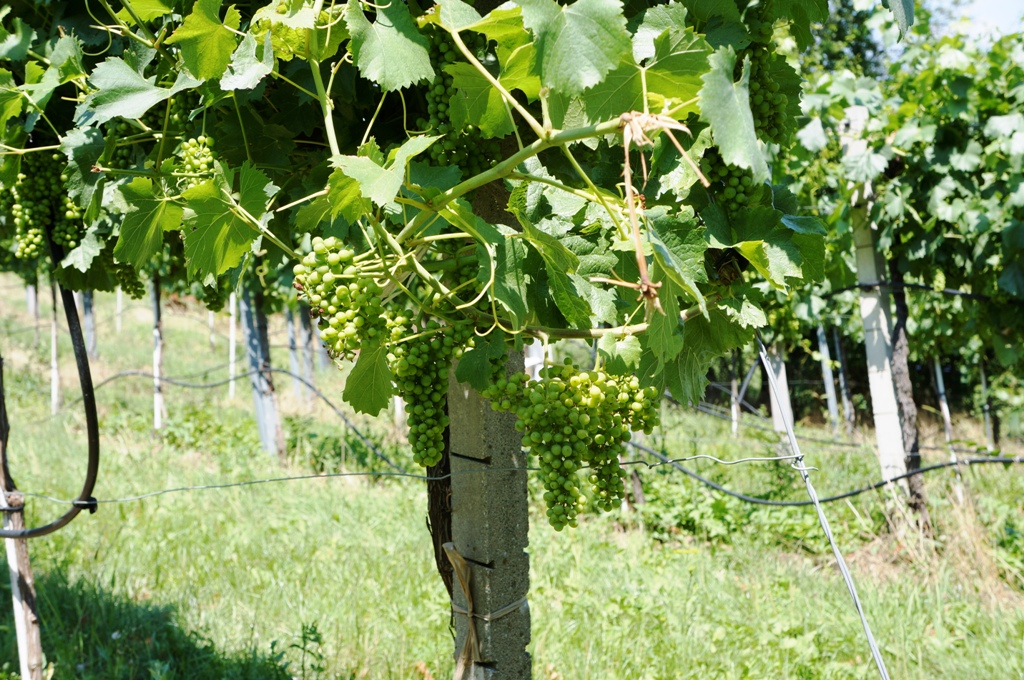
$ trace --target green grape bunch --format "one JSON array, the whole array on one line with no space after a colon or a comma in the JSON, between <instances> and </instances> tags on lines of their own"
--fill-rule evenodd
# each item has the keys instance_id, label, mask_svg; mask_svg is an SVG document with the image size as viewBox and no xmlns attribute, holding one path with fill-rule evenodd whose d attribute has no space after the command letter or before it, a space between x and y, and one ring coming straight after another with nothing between
<instances>
[{"instance_id":1,"label":"green grape bunch","mask_svg":"<svg viewBox=\"0 0 1024 680\"><path fill-rule=\"evenodd\" d=\"M761 187L755 184L750 170L727 164L716 147L709 147L705 152L700 163L701 171L711 184L709 191L714 195L715 199L725 210L728 215L732 216L742 209L756 203L761 194Z\"/></svg>"},{"instance_id":2,"label":"green grape bunch","mask_svg":"<svg viewBox=\"0 0 1024 680\"><path fill-rule=\"evenodd\" d=\"M117 143L131 134L134 129L127 121L116 119L107 124L105 141L108 146L112 146L112 150L106 160L106 164L113 169L128 169L133 167L135 163L134 154L134 146L131 144Z\"/></svg>"},{"instance_id":3,"label":"green grape bunch","mask_svg":"<svg viewBox=\"0 0 1024 680\"><path fill-rule=\"evenodd\" d=\"M182 142L179 155L182 161L182 168L188 176L181 179L180 186L183 191L187 191L213 176L215 157L213 150L213 138L205 135L200 135L195 138L190 138Z\"/></svg>"},{"instance_id":4,"label":"green grape bunch","mask_svg":"<svg viewBox=\"0 0 1024 680\"><path fill-rule=\"evenodd\" d=\"M780 91L780 86L773 74L773 64L782 57L776 54L773 38L774 31L772 22L764 17L772 16L771 3L762 3L748 7L745 19L751 43L738 54L736 76L740 76L745 58L749 58L750 68L749 85L750 105L758 138L765 142L786 145L792 134L792 121L787 110L789 102L787 95Z\"/></svg>"},{"instance_id":5,"label":"green grape bunch","mask_svg":"<svg viewBox=\"0 0 1024 680\"><path fill-rule=\"evenodd\" d=\"M427 117L417 119L417 125L420 129L442 135L446 138L429 149L431 162L437 166L456 165L466 174L470 176L478 174L491 167L500 155L500 144L496 139L484 140L477 128L471 124L457 129L451 118L451 105L455 92L453 76L444 70L444 66L465 61L450 35L444 31L430 26L428 30L430 59L436 75L426 88ZM486 38L478 34L466 34L467 46L477 54L486 48Z\"/></svg>"},{"instance_id":6,"label":"green grape bunch","mask_svg":"<svg viewBox=\"0 0 1024 680\"><path fill-rule=\"evenodd\" d=\"M382 296L383 290L373 277L362 274L354 262L355 253L334 237L314 237L311 250L293 270L300 299L304 299L310 306L313 316L317 318L320 338L333 358L351 358L367 341L384 342L389 333Z\"/></svg>"},{"instance_id":7,"label":"green grape bunch","mask_svg":"<svg viewBox=\"0 0 1024 680\"><path fill-rule=\"evenodd\" d=\"M465 345L472 335L471 325L442 326L436 321L432 320L425 323L415 339L403 342L395 342L389 355L389 360L396 378L397 391L406 403L409 430L408 435L415 462L425 467L436 465L442 458L444 447L444 432L449 423L446 406L450 372L453 360L460 358Z\"/></svg>"},{"instance_id":8,"label":"green grape bunch","mask_svg":"<svg viewBox=\"0 0 1024 680\"><path fill-rule=\"evenodd\" d=\"M641 388L636 376L616 376L599 370L583 372L567 359L565 364L542 369L538 380L531 380L524 374L516 374L507 379L498 379L484 393L495 410L515 412L517 419L516 429L523 433L522 445L537 456L545 491L544 495L549 523L557 530L577 526L579 513L587 507L581 475L584 471L597 507L606 511L616 508L624 496L624 473L618 461L634 430L650 434L659 422L659 396L655 387Z\"/></svg>"},{"instance_id":9,"label":"green grape bunch","mask_svg":"<svg viewBox=\"0 0 1024 680\"><path fill-rule=\"evenodd\" d=\"M59 206L63 218L67 221L66 195L63 184L61 154L42 152L30 152L23 156L21 169L12 188L11 214L15 228L16 258L22 260L36 260L41 254L47 231L54 229L56 213ZM57 234L65 244L76 241L80 233L69 224L62 224Z\"/></svg>"}]
</instances>

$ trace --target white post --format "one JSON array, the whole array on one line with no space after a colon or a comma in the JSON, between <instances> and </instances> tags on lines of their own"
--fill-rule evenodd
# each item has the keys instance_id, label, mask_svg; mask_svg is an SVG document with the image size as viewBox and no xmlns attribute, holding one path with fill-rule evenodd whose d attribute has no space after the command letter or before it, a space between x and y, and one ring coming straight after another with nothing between
<instances>
[{"instance_id":1,"label":"white post","mask_svg":"<svg viewBox=\"0 0 1024 680\"><path fill-rule=\"evenodd\" d=\"M851 434L855 420L855 414L850 396L850 392L847 378L845 358L841 342L841 338L837 328L833 328L833 338L836 355L836 359L839 365L838 379L845 423L847 434Z\"/></svg>"},{"instance_id":2,"label":"white post","mask_svg":"<svg viewBox=\"0 0 1024 680\"><path fill-rule=\"evenodd\" d=\"M787 422L791 428L794 422L790 395L788 384L784 354L777 346L773 346L769 352L769 360L778 390L769 390L773 425L775 432L787 433Z\"/></svg>"},{"instance_id":3,"label":"white post","mask_svg":"<svg viewBox=\"0 0 1024 680\"><path fill-rule=\"evenodd\" d=\"M160 276L154 273L152 281L153 329L153 381L154 389L153 412L153 430L160 430L162 426L162 421L165 410L161 384L162 350L163 341L162 336L161 304L160 299Z\"/></svg>"},{"instance_id":4,"label":"white post","mask_svg":"<svg viewBox=\"0 0 1024 680\"><path fill-rule=\"evenodd\" d=\"M297 342L297 332L294 313L290 307L286 307L286 327L288 339L289 357L289 365L292 376L292 391L295 399L298 400L303 396L304 387L299 379L300 371L300 366Z\"/></svg>"},{"instance_id":5,"label":"white post","mask_svg":"<svg viewBox=\"0 0 1024 680\"><path fill-rule=\"evenodd\" d=\"M544 346L540 341L536 340L531 344L524 347L525 357L525 372L530 375L532 379L536 380L539 375L539 371L544 367Z\"/></svg>"},{"instance_id":6,"label":"white post","mask_svg":"<svg viewBox=\"0 0 1024 680\"><path fill-rule=\"evenodd\" d=\"M57 287L55 282L51 279L51 295L52 303L51 326L51 357L50 366L51 388L51 415L55 415L59 412L61 399L58 354L58 314Z\"/></svg>"},{"instance_id":7,"label":"white post","mask_svg":"<svg viewBox=\"0 0 1024 680\"><path fill-rule=\"evenodd\" d=\"M950 455L950 462L957 463L958 459L953 442L953 433L951 419L940 359L936 355L933 359L933 365L940 409L944 424L945 436ZM962 477L959 467L954 467L957 482L955 486L957 498L961 503L963 499Z\"/></svg>"},{"instance_id":8,"label":"white post","mask_svg":"<svg viewBox=\"0 0 1024 680\"><path fill-rule=\"evenodd\" d=\"M211 349L215 349L216 344L215 325L215 313L212 311L208 311L209 344Z\"/></svg>"},{"instance_id":9,"label":"white post","mask_svg":"<svg viewBox=\"0 0 1024 680\"><path fill-rule=\"evenodd\" d=\"M731 419L731 430L733 437L738 437L739 427L741 414L740 403L740 396L739 392L740 388L738 376L739 364L739 350L734 350L732 355L731 368L730 395Z\"/></svg>"},{"instance_id":10,"label":"white post","mask_svg":"<svg viewBox=\"0 0 1024 680\"><path fill-rule=\"evenodd\" d=\"M883 479L887 480L906 473L905 450L892 371L892 359L891 314L888 294L876 287L861 291L860 306L865 339L869 382L880 465ZM875 247L873 231L868 221L866 207L854 209L853 220L858 282L862 284L874 284L883 279L885 268ZM899 485L906 488L904 479Z\"/></svg>"},{"instance_id":11,"label":"white post","mask_svg":"<svg viewBox=\"0 0 1024 680\"><path fill-rule=\"evenodd\" d=\"M90 359L98 359L98 346L93 294L92 290L85 290L81 297L83 306L83 312L85 336L87 355Z\"/></svg>"},{"instance_id":12,"label":"white post","mask_svg":"<svg viewBox=\"0 0 1024 680\"><path fill-rule=\"evenodd\" d=\"M116 289L116 304L115 327L118 334L122 331L122 317L124 305L123 302L123 291L119 285Z\"/></svg>"},{"instance_id":13,"label":"white post","mask_svg":"<svg viewBox=\"0 0 1024 680\"><path fill-rule=\"evenodd\" d=\"M992 421L991 417L987 378L984 366L984 359L979 363L982 396L984 427L987 449L991 454L995 449L994 434Z\"/></svg>"},{"instance_id":14,"label":"white post","mask_svg":"<svg viewBox=\"0 0 1024 680\"><path fill-rule=\"evenodd\" d=\"M229 372L228 395L229 399L233 399L235 395L237 348L237 300L236 293L232 292L229 297Z\"/></svg>"},{"instance_id":15,"label":"white post","mask_svg":"<svg viewBox=\"0 0 1024 680\"><path fill-rule=\"evenodd\" d=\"M833 434L838 433L839 421L838 408L831 360L828 343L823 325L819 324L817 328L817 335L822 375L825 388L827 405Z\"/></svg>"},{"instance_id":16,"label":"white post","mask_svg":"<svg viewBox=\"0 0 1024 680\"><path fill-rule=\"evenodd\" d=\"M38 347L39 341L39 306L38 289L36 284L26 284L26 300L28 313L32 316L34 323L34 342L36 347Z\"/></svg>"}]
</instances>

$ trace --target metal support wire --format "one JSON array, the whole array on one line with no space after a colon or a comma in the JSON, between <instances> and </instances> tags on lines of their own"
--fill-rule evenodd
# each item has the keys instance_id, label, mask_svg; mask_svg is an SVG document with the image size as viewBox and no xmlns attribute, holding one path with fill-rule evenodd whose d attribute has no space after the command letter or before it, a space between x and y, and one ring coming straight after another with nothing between
<instances>
[{"instance_id":1,"label":"metal support wire","mask_svg":"<svg viewBox=\"0 0 1024 680\"><path fill-rule=\"evenodd\" d=\"M795 457L792 467L799 471L804 482L809 496L814 505L821 527L831 547L838 566L852 598L863 627L879 675L882 680L889 680L889 675L883 658L876 642L859 598L855 584L832 533L831 528L812 483L799 446L792 424L787 419L785 425L790 444ZM767 371L770 388L778 397L779 390L770 366L766 348L758 334L757 340L758 350L761 360Z\"/></svg>"}]
</instances>

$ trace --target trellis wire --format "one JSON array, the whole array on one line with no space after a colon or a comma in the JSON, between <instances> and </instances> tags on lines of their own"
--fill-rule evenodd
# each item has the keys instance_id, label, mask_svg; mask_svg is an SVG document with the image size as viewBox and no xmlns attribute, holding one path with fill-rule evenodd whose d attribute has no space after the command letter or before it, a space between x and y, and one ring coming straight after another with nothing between
<instances>
[{"instance_id":1,"label":"trellis wire","mask_svg":"<svg viewBox=\"0 0 1024 680\"><path fill-rule=\"evenodd\" d=\"M838 566L851 596L860 619L879 675L882 680L889 680L889 674L860 601L855 584L832 533L831 528L810 478L809 469L805 465L792 424L788 419L783 419L791 447L795 456L793 467L800 472L809 496L814 505L821 527L831 547ZM767 374L770 388L778 399L781 396L769 360L766 348L758 335L757 340L758 351Z\"/></svg>"}]
</instances>

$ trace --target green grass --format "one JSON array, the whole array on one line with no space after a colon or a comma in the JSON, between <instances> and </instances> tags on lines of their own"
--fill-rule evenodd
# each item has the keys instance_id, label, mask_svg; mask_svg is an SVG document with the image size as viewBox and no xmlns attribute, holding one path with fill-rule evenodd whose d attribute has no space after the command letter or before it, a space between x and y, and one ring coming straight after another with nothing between
<instances>
[{"instance_id":1,"label":"green grass","mask_svg":"<svg viewBox=\"0 0 1024 680\"><path fill-rule=\"evenodd\" d=\"M132 503L106 504L56 534L30 543L42 611L43 645L55 679L408 678L451 677L453 648L444 589L434 569L421 482L337 478L167 495ZM871 678L874 673L856 615L811 510L766 510L723 498L665 468L641 471L649 502L638 512L590 518L575 531L553 532L535 505L531 528L531 607L535 677L547 680L709 678ZM990 465L966 474L978 513L959 512L951 503L949 475L928 479L938 537L929 546L886 528L884 495L872 493L827 508L894 678L1024 678L1024 610L1021 583L1024 474ZM258 450L247 383L230 402L223 387L211 391L168 389L169 430L162 439L151 436L151 382L125 378L99 391L104 456L96 496L107 499L176 486L307 473L311 463L322 469L361 469L370 462L325 408L309 408L292 398L287 380L280 384L298 462L286 469ZM48 419L47 349L31 349L31 333L3 337L3 322L12 328L26 323L18 294L0 304L0 334L11 423L11 463L20 488L65 498L76 493L85 464L83 419L70 403L66 415ZM663 443L675 456L699 452L726 457L778 454L774 439L748 429L741 444L725 441L728 425L702 415L675 413ZM196 373L226 361L226 344L208 349L202 312L191 309L193 319L167 314L166 374ZM151 359L147 311L130 314L119 337L110 322L100 327L99 377L127 369L148 370ZM808 446L808 459L821 495L859 485L875 477L869 450ZM695 461L692 467L737 489L795 499L805 497L794 473L784 463L726 467ZM12 619L0 605L0 662L16 659ZM46 521L61 509L41 499L29 499L29 522ZM363 421L393 453L396 445L387 423ZM325 372L316 377L332 397L340 393L341 377ZM112 296L98 296L98 319L113 313ZM68 399L75 393L71 363L62 365ZM275 360L287 367L287 353L277 350ZM10 602L3 579L0 602Z\"/></svg>"}]
</instances>

